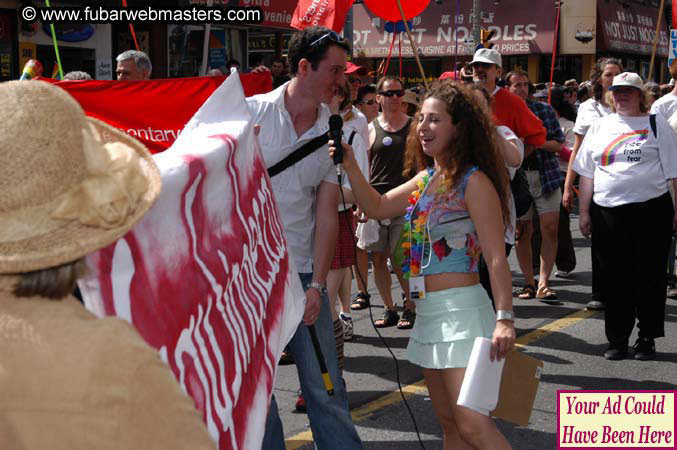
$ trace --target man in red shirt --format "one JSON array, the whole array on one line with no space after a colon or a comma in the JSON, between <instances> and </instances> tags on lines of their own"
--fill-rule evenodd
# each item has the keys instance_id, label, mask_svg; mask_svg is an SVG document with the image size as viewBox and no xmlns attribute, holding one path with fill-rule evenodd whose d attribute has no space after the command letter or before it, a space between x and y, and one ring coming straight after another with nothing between
<instances>
[{"instance_id":1,"label":"man in red shirt","mask_svg":"<svg viewBox=\"0 0 677 450\"><path fill-rule=\"evenodd\" d=\"M521 98L511 93L507 89L498 87L496 82L502 71L502 58L498 51L493 49L481 48L476 51L473 59L470 64L473 68L473 80L484 85L493 98L491 106L496 125L508 126L525 144L525 158L537 148L541 147L545 144L546 136L546 131L541 121L527 106Z\"/></svg>"}]
</instances>

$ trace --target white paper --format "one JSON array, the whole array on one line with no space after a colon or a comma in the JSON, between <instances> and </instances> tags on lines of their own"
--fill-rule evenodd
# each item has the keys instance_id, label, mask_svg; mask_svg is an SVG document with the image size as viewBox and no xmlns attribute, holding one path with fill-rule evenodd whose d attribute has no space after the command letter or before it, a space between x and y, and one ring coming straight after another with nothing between
<instances>
[{"instance_id":1,"label":"white paper","mask_svg":"<svg viewBox=\"0 0 677 450\"><path fill-rule=\"evenodd\" d=\"M502 373L505 359L490 361L491 340L483 337L476 337L474 343L473 348L461 387L457 404L466 407L484 415L488 416L491 411L495 409L497 404Z\"/></svg>"}]
</instances>

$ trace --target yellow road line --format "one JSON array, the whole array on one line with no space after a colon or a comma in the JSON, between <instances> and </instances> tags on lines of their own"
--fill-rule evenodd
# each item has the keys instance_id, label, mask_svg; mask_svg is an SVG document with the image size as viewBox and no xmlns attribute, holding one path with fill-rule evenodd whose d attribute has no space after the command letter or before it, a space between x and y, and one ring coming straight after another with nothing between
<instances>
[{"instance_id":1,"label":"yellow road line","mask_svg":"<svg viewBox=\"0 0 677 450\"><path fill-rule=\"evenodd\" d=\"M574 313L549 323L522 336L516 340L516 347L524 347L535 341L544 337L551 333L558 331L571 326L596 314L596 311L581 310ZM352 418L354 423L358 423L370 416L376 411L397 403L401 401L402 397L398 389L363 405L351 412ZM304 431L293 436L285 440L286 450L296 450L313 442L312 431ZM402 387L405 399L417 394L424 395L428 392L423 380Z\"/></svg>"},{"instance_id":2,"label":"yellow road line","mask_svg":"<svg viewBox=\"0 0 677 450\"><path fill-rule=\"evenodd\" d=\"M580 310L562 318L549 323L530 332L522 336L516 340L516 346L521 347L526 346L535 341L544 337L549 334L571 326L598 313L598 311Z\"/></svg>"},{"instance_id":3,"label":"yellow road line","mask_svg":"<svg viewBox=\"0 0 677 450\"><path fill-rule=\"evenodd\" d=\"M402 397L399 390L395 390L366 404L352 411L351 415L354 423L360 422L370 416L376 411L397 403L401 401ZM285 440L286 450L295 450L300 448L313 442L312 431L304 431L293 436ZM417 394L422 395L427 394L427 389L423 380L412 384L403 386L402 389L405 399Z\"/></svg>"}]
</instances>

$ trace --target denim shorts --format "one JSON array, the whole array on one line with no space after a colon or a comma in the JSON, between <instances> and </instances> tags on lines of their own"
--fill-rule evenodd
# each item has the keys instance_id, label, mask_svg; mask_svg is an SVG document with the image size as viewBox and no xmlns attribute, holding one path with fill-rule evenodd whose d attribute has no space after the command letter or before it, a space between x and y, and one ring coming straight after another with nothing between
<instances>
[{"instance_id":1,"label":"denim shorts","mask_svg":"<svg viewBox=\"0 0 677 450\"><path fill-rule=\"evenodd\" d=\"M471 351L476 337L491 338L495 327L496 319L491 301L480 283L472 286L448 289L440 291L427 293L424 300L416 302L416 319L407 348L407 357L409 361L424 368L438 369L467 367Z\"/></svg>"}]
</instances>

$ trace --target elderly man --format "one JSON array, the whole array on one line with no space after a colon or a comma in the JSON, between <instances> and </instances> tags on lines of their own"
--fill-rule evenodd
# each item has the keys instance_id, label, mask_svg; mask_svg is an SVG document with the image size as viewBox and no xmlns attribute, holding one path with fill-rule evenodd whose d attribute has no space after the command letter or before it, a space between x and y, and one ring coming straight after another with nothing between
<instances>
[{"instance_id":1,"label":"elderly man","mask_svg":"<svg viewBox=\"0 0 677 450\"><path fill-rule=\"evenodd\" d=\"M146 80L150 79L152 68L151 62L148 56L143 52L135 50L129 50L119 54L116 58L117 63L116 72L118 81L129 81Z\"/></svg>"}]
</instances>

